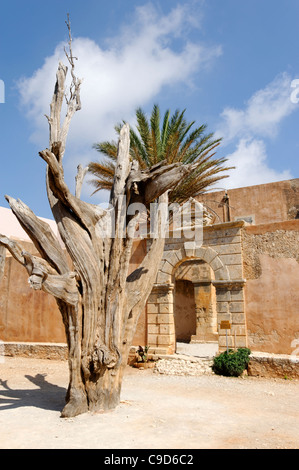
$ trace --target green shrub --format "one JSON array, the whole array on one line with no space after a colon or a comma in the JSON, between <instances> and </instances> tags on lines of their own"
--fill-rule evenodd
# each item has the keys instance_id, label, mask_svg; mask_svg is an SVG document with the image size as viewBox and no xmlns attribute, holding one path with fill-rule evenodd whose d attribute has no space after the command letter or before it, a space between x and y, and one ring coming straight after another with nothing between
<instances>
[{"instance_id":1,"label":"green shrub","mask_svg":"<svg viewBox=\"0 0 299 470\"><path fill-rule=\"evenodd\" d=\"M149 348L150 347L146 346L144 348L141 346L139 346L136 352L137 356L137 362L139 362L146 363L148 360L148 352Z\"/></svg>"},{"instance_id":2,"label":"green shrub","mask_svg":"<svg viewBox=\"0 0 299 470\"><path fill-rule=\"evenodd\" d=\"M249 356L251 353L250 349L246 348L240 348L236 351L230 349L222 353L215 357L213 362L212 369L217 375L230 376L239 377L245 369L247 369L249 361Z\"/></svg>"}]
</instances>

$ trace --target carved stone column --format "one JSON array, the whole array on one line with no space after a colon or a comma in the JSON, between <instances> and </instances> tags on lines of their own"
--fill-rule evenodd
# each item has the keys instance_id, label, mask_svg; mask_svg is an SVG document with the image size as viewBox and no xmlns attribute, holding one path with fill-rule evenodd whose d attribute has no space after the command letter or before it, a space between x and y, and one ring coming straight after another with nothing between
<instances>
[{"instance_id":1,"label":"carved stone column","mask_svg":"<svg viewBox=\"0 0 299 470\"><path fill-rule=\"evenodd\" d=\"M148 344L151 353L162 354L174 354L176 346L175 331L173 309L173 296L174 284L154 284L153 289L148 300L147 306L148 330Z\"/></svg>"},{"instance_id":2,"label":"carved stone column","mask_svg":"<svg viewBox=\"0 0 299 470\"><path fill-rule=\"evenodd\" d=\"M226 321L230 322L231 327L228 331L228 347L232 348L247 347L247 332L245 308L244 295L243 289L246 281L243 279L235 279L237 280L223 281L213 281L213 285L216 287L217 307L217 316L219 335L219 350L225 350L226 346L226 331L221 328L221 322Z\"/></svg>"}]
</instances>

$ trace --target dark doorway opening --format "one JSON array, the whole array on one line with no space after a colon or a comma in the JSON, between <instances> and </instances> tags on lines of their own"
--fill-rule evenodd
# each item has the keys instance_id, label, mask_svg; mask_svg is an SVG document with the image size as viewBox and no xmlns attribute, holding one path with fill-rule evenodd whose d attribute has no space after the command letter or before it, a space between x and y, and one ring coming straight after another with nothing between
<instances>
[{"instance_id":1,"label":"dark doorway opening","mask_svg":"<svg viewBox=\"0 0 299 470\"><path fill-rule=\"evenodd\" d=\"M192 281L182 280L175 280L174 316L175 324L176 341L179 342L190 343L191 339L191 336L196 334L196 317L195 310L194 287Z\"/></svg>"}]
</instances>

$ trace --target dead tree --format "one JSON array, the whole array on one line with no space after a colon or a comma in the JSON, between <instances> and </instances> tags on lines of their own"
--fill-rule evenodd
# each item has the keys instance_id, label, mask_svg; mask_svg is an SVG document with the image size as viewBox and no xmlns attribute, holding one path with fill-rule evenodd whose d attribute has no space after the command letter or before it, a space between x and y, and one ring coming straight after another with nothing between
<instances>
[{"instance_id":1,"label":"dead tree","mask_svg":"<svg viewBox=\"0 0 299 470\"><path fill-rule=\"evenodd\" d=\"M6 253L6 249L1 244L0 247L0 284L2 279L3 278L5 265Z\"/></svg>"},{"instance_id":2,"label":"dead tree","mask_svg":"<svg viewBox=\"0 0 299 470\"><path fill-rule=\"evenodd\" d=\"M129 125L124 125L120 134L116 170L110 197L110 209L104 210L80 199L80 190L84 173L80 167L76 180L77 186L76 195L72 194L65 181L62 162L69 128L73 115L81 108L80 95L81 82L75 75L70 33L69 50L67 54L72 80L66 103L67 109L65 119L61 120L61 111L65 96L65 84L68 68L59 62L53 98L50 105L49 126L49 147L38 154L46 163L46 180L48 200L62 240L66 250L62 249L60 243L46 222L41 220L20 200L5 196L15 216L32 241L41 256L35 256L25 251L14 241L0 234L0 242L28 272L30 285L34 289L40 289L54 296L61 313L67 339L70 377L65 406L62 412L62 417L71 417L87 411L114 409L119 403L122 378L139 315L144 307L155 280L164 247L163 231L166 221L163 211L157 211L156 228L149 251L137 269L128 276L131 252L138 215L128 215L127 207L138 202L148 209L152 201L157 201L158 208L167 203L168 191L193 170L195 166L178 164L166 165L162 163L142 172L129 157ZM114 215L114 236L103 235L103 227L112 211Z\"/></svg>"}]
</instances>

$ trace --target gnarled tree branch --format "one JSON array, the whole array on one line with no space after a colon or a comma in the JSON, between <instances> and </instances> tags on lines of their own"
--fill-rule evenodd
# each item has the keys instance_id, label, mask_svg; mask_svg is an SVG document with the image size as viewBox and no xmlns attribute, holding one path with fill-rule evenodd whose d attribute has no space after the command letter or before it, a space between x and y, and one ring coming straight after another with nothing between
<instances>
[{"instance_id":1,"label":"gnarled tree branch","mask_svg":"<svg viewBox=\"0 0 299 470\"><path fill-rule=\"evenodd\" d=\"M83 182L86 175L89 169L89 168L88 164L84 169L83 167L80 163L77 168L77 174L75 178L76 183L75 190L75 196L80 199Z\"/></svg>"},{"instance_id":2,"label":"gnarled tree branch","mask_svg":"<svg viewBox=\"0 0 299 470\"><path fill-rule=\"evenodd\" d=\"M68 272L69 268L66 257L58 240L54 234L48 223L37 217L29 207L21 201L13 198L9 196L5 196L14 214L22 227L31 239L41 256L60 274Z\"/></svg>"},{"instance_id":3,"label":"gnarled tree branch","mask_svg":"<svg viewBox=\"0 0 299 470\"><path fill-rule=\"evenodd\" d=\"M71 193L64 179L64 174L62 166L58 161L54 153L47 149L38 153L48 165L51 174L51 178L49 178L49 185L55 197L67 207L69 207L77 217L85 226L90 232L99 220L106 212L98 206L87 203L79 199Z\"/></svg>"},{"instance_id":4,"label":"gnarled tree branch","mask_svg":"<svg viewBox=\"0 0 299 470\"><path fill-rule=\"evenodd\" d=\"M20 264L25 267L25 262L24 258L22 254L23 250L21 246L15 241L11 239L4 235L0 234L0 245L6 248L16 260Z\"/></svg>"}]
</instances>

